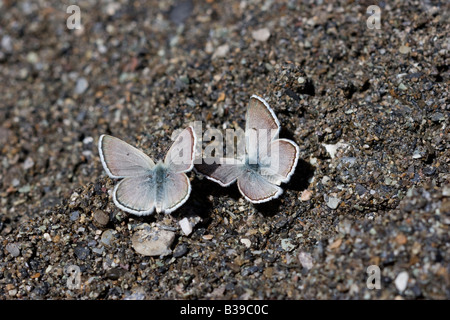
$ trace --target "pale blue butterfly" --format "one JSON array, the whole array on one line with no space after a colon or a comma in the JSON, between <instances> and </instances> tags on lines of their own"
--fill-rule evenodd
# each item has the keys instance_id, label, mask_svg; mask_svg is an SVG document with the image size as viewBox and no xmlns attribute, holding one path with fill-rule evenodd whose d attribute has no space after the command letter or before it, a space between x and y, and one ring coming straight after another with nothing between
<instances>
[{"instance_id":1,"label":"pale blue butterfly","mask_svg":"<svg viewBox=\"0 0 450 320\"><path fill-rule=\"evenodd\" d=\"M280 124L274 112L263 98L253 95L250 100L246 115L245 138L245 153L241 159L219 159L219 163L209 164L200 164L195 166L196 170L203 174L209 179L216 182L222 186L228 186L237 181L238 189L247 200L253 203L262 203L279 197L283 191L278 185L288 182L293 174L299 158L299 147L293 141L286 139L279 139Z\"/></svg>"},{"instance_id":2,"label":"pale blue butterfly","mask_svg":"<svg viewBox=\"0 0 450 320\"><path fill-rule=\"evenodd\" d=\"M187 201L191 191L191 187L189 179L185 173L192 170L195 151L196 137L192 127L187 127L177 137L165 156L164 161L160 161L156 164L144 153L140 150L117 138L107 135L102 135L99 140L98 148L102 164L106 172L111 178L122 179L115 187L113 191L113 200L117 207L127 212L137 215L149 215L156 209L157 213L171 213Z\"/></svg>"}]
</instances>

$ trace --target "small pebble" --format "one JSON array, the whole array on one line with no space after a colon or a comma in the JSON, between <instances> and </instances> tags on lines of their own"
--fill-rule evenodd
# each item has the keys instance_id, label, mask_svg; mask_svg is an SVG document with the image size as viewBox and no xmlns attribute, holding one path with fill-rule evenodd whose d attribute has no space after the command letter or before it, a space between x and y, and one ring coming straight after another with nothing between
<instances>
[{"instance_id":1,"label":"small pebble","mask_svg":"<svg viewBox=\"0 0 450 320\"><path fill-rule=\"evenodd\" d=\"M281 245L284 250L287 251L291 251L296 248L295 247L291 242L291 239L282 239L281 241Z\"/></svg>"},{"instance_id":2,"label":"small pebble","mask_svg":"<svg viewBox=\"0 0 450 320\"><path fill-rule=\"evenodd\" d=\"M197 104L193 99L189 98L186 99L186 104L191 107L195 107Z\"/></svg>"},{"instance_id":3,"label":"small pebble","mask_svg":"<svg viewBox=\"0 0 450 320\"><path fill-rule=\"evenodd\" d=\"M251 246L251 242L250 240L246 238L242 238L241 240L240 238L240 242L246 246L248 248L252 247Z\"/></svg>"},{"instance_id":4,"label":"small pebble","mask_svg":"<svg viewBox=\"0 0 450 320\"><path fill-rule=\"evenodd\" d=\"M143 287L138 287L131 290L131 293L127 293L124 299L125 300L144 300L146 299L145 288Z\"/></svg>"},{"instance_id":5,"label":"small pebble","mask_svg":"<svg viewBox=\"0 0 450 320\"><path fill-rule=\"evenodd\" d=\"M96 248L92 249L93 252L97 254L102 255L104 251L104 247L99 247L101 248Z\"/></svg>"},{"instance_id":6,"label":"small pebble","mask_svg":"<svg viewBox=\"0 0 450 320\"><path fill-rule=\"evenodd\" d=\"M431 166L428 166L426 167L422 170L425 175L429 176L433 176L436 172L436 168Z\"/></svg>"},{"instance_id":7,"label":"small pebble","mask_svg":"<svg viewBox=\"0 0 450 320\"><path fill-rule=\"evenodd\" d=\"M2 38L1 42L1 46L4 51L9 53L13 51L12 40L11 42L11 37L7 35L4 35Z\"/></svg>"},{"instance_id":8,"label":"small pebble","mask_svg":"<svg viewBox=\"0 0 450 320\"><path fill-rule=\"evenodd\" d=\"M79 211L74 211L72 212L71 212L70 216L70 220L72 221L76 221L79 217L80 216Z\"/></svg>"},{"instance_id":9,"label":"small pebble","mask_svg":"<svg viewBox=\"0 0 450 320\"><path fill-rule=\"evenodd\" d=\"M83 144L88 144L93 142L94 141L93 137L89 136L87 138L86 136L83 140Z\"/></svg>"},{"instance_id":10,"label":"small pebble","mask_svg":"<svg viewBox=\"0 0 450 320\"><path fill-rule=\"evenodd\" d=\"M360 184L356 184L355 187L355 191L356 191L358 195L362 196L363 195L367 192L367 189L363 186Z\"/></svg>"},{"instance_id":11,"label":"small pebble","mask_svg":"<svg viewBox=\"0 0 450 320\"><path fill-rule=\"evenodd\" d=\"M31 157L27 157L27 158L23 164L24 171L25 170L27 170L33 167L35 163L34 162L32 158Z\"/></svg>"},{"instance_id":12,"label":"small pebble","mask_svg":"<svg viewBox=\"0 0 450 320\"><path fill-rule=\"evenodd\" d=\"M21 193L29 193L31 190L31 186L27 184L27 185L24 186L18 189L18 192Z\"/></svg>"},{"instance_id":13,"label":"small pebble","mask_svg":"<svg viewBox=\"0 0 450 320\"><path fill-rule=\"evenodd\" d=\"M308 190L304 190L301 194L300 199L302 201L309 201L311 199L312 195L312 191Z\"/></svg>"},{"instance_id":14,"label":"small pebble","mask_svg":"<svg viewBox=\"0 0 450 320\"><path fill-rule=\"evenodd\" d=\"M440 112L436 112L431 115L431 119L433 122L437 122L444 121L445 119L445 117L443 113Z\"/></svg>"},{"instance_id":15,"label":"small pebble","mask_svg":"<svg viewBox=\"0 0 450 320\"><path fill-rule=\"evenodd\" d=\"M103 232L101 237L101 241L104 245L109 246L111 245L114 239L114 230L110 229L108 229Z\"/></svg>"},{"instance_id":16,"label":"small pebble","mask_svg":"<svg viewBox=\"0 0 450 320\"><path fill-rule=\"evenodd\" d=\"M104 228L108 223L109 221L109 214L102 210L95 210L94 213L93 218L93 222L96 227Z\"/></svg>"},{"instance_id":17,"label":"small pebble","mask_svg":"<svg viewBox=\"0 0 450 320\"><path fill-rule=\"evenodd\" d=\"M299 255L298 253L298 258L300 262L300 263L305 269L309 270L313 267L314 263L314 261L310 253L304 252L305 251L300 251Z\"/></svg>"},{"instance_id":18,"label":"small pebble","mask_svg":"<svg viewBox=\"0 0 450 320\"><path fill-rule=\"evenodd\" d=\"M5 248L13 257L16 257L20 255L20 252L19 245L15 243L8 243Z\"/></svg>"},{"instance_id":19,"label":"small pebble","mask_svg":"<svg viewBox=\"0 0 450 320\"><path fill-rule=\"evenodd\" d=\"M34 52L29 52L27 55L27 61L32 64L36 64L39 60L39 56Z\"/></svg>"},{"instance_id":20,"label":"small pebble","mask_svg":"<svg viewBox=\"0 0 450 320\"><path fill-rule=\"evenodd\" d=\"M78 259L83 260L84 260L89 256L90 250L87 248L80 245L74 248L74 252Z\"/></svg>"},{"instance_id":21,"label":"small pebble","mask_svg":"<svg viewBox=\"0 0 450 320\"><path fill-rule=\"evenodd\" d=\"M187 236L191 234L193 229L192 230L192 226L188 218L186 218L186 217L179 221L179 224L185 236Z\"/></svg>"},{"instance_id":22,"label":"small pebble","mask_svg":"<svg viewBox=\"0 0 450 320\"><path fill-rule=\"evenodd\" d=\"M407 54L410 53L411 49L409 46L402 45L401 47L400 45L399 52L403 54Z\"/></svg>"},{"instance_id":23,"label":"small pebble","mask_svg":"<svg viewBox=\"0 0 450 320\"><path fill-rule=\"evenodd\" d=\"M214 60L214 58L225 57L228 53L230 49L228 44L224 44L224 45L218 47L215 51L212 57Z\"/></svg>"},{"instance_id":24,"label":"small pebble","mask_svg":"<svg viewBox=\"0 0 450 320\"><path fill-rule=\"evenodd\" d=\"M328 249L332 250L336 249L340 247L342 243L342 238L340 238L331 243L328 247Z\"/></svg>"},{"instance_id":25,"label":"small pebble","mask_svg":"<svg viewBox=\"0 0 450 320\"><path fill-rule=\"evenodd\" d=\"M43 236L46 241L51 242L52 240L52 239L49 233L44 233L44 235Z\"/></svg>"},{"instance_id":26,"label":"small pebble","mask_svg":"<svg viewBox=\"0 0 450 320\"><path fill-rule=\"evenodd\" d=\"M82 77L77 80L74 92L78 95L83 94L87 89L89 85L88 81L84 78Z\"/></svg>"},{"instance_id":27,"label":"small pebble","mask_svg":"<svg viewBox=\"0 0 450 320\"><path fill-rule=\"evenodd\" d=\"M188 252L188 248L186 244L180 244L175 248L173 252L173 256L174 258L178 258L183 256Z\"/></svg>"},{"instance_id":28,"label":"small pebble","mask_svg":"<svg viewBox=\"0 0 450 320\"><path fill-rule=\"evenodd\" d=\"M327 186L328 185L330 184L331 180L331 178L330 177L325 175L324 177L323 175L321 182L322 184Z\"/></svg>"},{"instance_id":29,"label":"small pebble","mask_svg":"<svg viewBox=\"0 0 450 320\"><path fill-rule=\"evenodd\" d=\"M252 32L252 36L254 40L258 41L263 42L267 41L270 37L270 32L268 28L263 28Z\"/></svg>"},{"instance_id":30,"label":"small pebble","mask_svg":"<svg viewBox=\"0 0 450 320\"><path fill-rule=\"evenodd\" d=\"M450 195L450 186L446 185L448 186L444 186L443 189L442 193L444 195L442 196L449 197Z\"/></svg>"},{"instance_id":31,"label":"small pebble","mask_svg":"<svg viewBox=\"0 0 450 320\"><path fill-rule=\"evenodd\" d=\"M399 245L403 245L407 243L407 239L405 235L402 233L401 233L396 236L395 240Z\"/></svg>"},{"instance_id":32,"label":"small pebble","mask_svg":"<svg viewBox=\"0 0 450 320\"><path fill-rule=\"evenodd\" d=\"M415 150L414 151L412 157L413 159L417 159L422 158L424 154L419 150L417 149Z\"/></svg>"},{"instance_id":33,"label":"small pebble","mask_svg":"<svg viewBox=\"0 0 450 320\"><path fill-rule=\"evenodd\" d=\"M408 272L404 271L400 273L399 273L394 282L397 289L401 294L405 289L406 289L409 277L409 276Z\"/></svg>"},{"instance_id":34,"label":"small pebble","mask_svg":"<svg viewBox=\"0 0 450 320\"><path fill-rule=\"evenodd\" d=\"M169 20L177 24L181 24L184 23L186 19L188 19L192 12L194 8L194 4L193 4L192 0L185 0L183 1L179 1L175 2L174 6L170 9L169 14Z\"/></svg>"},{"instance_id":35,"label":"small pebble","mask_svg":"<svg viewBox=\"0 0 450 320\"><path fill-rule=\"evenodd\" d=\"M106 271L106 277L112 280L117 280L127 272L123 269L119 268L112 268Z\"/></svg>"},{"instance_id":36,"label":"small pebble","mask_svg":"<svg viewBox=\"0 0 450 320\"><path fill-rule=\"evenodd\" d=\"M330 155L331 159L335 158L336 154L338 149L343 148L349 147L348 146L348 144L342 143L338 142L340 143L332 144L322 144L325 148L329 155Z\"/></svg>"},{"instance_id":37,"label":"small pebble","mask_svg":"<svg viewBox=\"0 0 450 320\"><path fill-rule=\"evenodd\" d=\"M205 240L212 240L214 236L210 234L206 234L208 235L204 235L201 237Z\"/></svg>"},{"instance_id":38,"label":"small pebble","mask_svg":"<svg viewBox=\"0 0 450 320\"><path fill-rule=\"evenodd\" d=\"M18 187L20 184L20 180L16 178L15 177L12 181L12 186L14 187Z\"/></svg>"},{"instance_id":39,"label":"small pebble","mask_svg":"<svg viewBox=\"0 0 450 320\"><path fill-rule=\"evenodd\" d=\"M400 83L398 87L400 89L398 90L403 90L403 91L407 90L407 87L402 83Z\"/></svg>"},{"instance_id":40,"label":"small pebble","mask_svg":"<svg viewBox=\"0 0 450 320\"><path fill-rule=\"evenodd\" d=\"M326 204L329 208L334 210L335 209L338 207L341 201L341 199L334 197L328 197L327 201L326 199Z\"/></svg>"}]
</instances>

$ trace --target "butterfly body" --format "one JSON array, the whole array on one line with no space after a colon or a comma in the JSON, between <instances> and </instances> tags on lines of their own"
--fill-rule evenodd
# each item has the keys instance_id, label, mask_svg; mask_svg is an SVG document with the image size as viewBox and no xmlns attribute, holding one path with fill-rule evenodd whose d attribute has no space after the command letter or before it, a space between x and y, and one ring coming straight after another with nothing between
<instances>
[{"instance_id":1,"label":"butterfly body","mask_svg":"<svg viewBox=\"0 0 450 320\"><path fill-rule=\"evenodd\" d=\"M152 182L154 186L155 190L155 196L154 194L155 202L155 208L157 213L161 212L163 207L164 191L166 187L165 184L166 178L168 175L168 168L161 161L156 164L156 165L153 170Z\"/></svg>"},{"instance_id":2,"label":"butterfly body","mask_svg":"<svg viewBox=\"0 0 450 320\"><path fill-rule=\"evenodd\" d=\"M251 163L251 161L247 158L243 167L248 171L256 172L259 173L260 171L260 165L257 163Z\"/></svg>"},{"instance_id":3,"label":"butterfly body","mask_svg":"<svg viewBox=\"0 0 450 320\"><path fill-rule=\"evenodd\" d=\"M168 172L168 168L161 161L156 164L156 165L152 171L153 181L155 185L157 192L161 193L161 190L164 185Z\"/></svg>"}]
</instances>

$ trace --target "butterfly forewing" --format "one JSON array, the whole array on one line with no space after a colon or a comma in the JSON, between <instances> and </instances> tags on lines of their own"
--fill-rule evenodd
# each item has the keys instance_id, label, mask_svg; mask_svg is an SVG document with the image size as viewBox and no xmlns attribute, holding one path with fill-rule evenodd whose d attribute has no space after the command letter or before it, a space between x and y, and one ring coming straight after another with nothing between
<instances>
[{"instance_id":1,"label":"butterfly forewing","mask_svg":"<svg viewBox=\"0 0 450 320\"><path fill-rule=\"evenodd\" d=\"M140 150L117 138L107 135L102 135L99 140L99 152L102 164L108 175L112 178L132 177L144 175L155 166L154 162L145 154Z\"/></svg>"},{"instance_id":2,"label":"butterfly forewing","mask_svg":"<svg viewBox=\"0 0 450 320\"><path fill-rule=\"evenodd\" d=\"M250 100L246 116L246 125L245 129L246 135L252 129L257 129L255 130L263 129L270 133L269 142L277 136L279 132L280 126L279 122L275 114L266 101L259 96L253 95Z\"/></svg>"},{"instance_id":3,"label":"butterfly forewing","mask_svg":"<svg viewBox=\"0 0 450 320\"><path fill-rule=\"evenodd\" d=\"M279 122L273 111L265 100L255 95L253 95L250 100L246 116L246 128L245 132L246 142L246 149L249 161L253 164L258 163L260 158L264 157L269 151L270 144L272 140L278 138L280 126Z\"/></svg>"},{"instance_id":4,"label":"butterfly forewing","mask_svg":"<svg viewBox=\"0 0 450 320\"><path fill-rule=\"evenodd\" d=\"M164 162L169 167L171 171L176 172L185 172L190 171L193 167L193 163L195 154L196 138L195 133L192 127L188 127L179 134L170 148L167 153Z\"/></svg>"}]
</instances>

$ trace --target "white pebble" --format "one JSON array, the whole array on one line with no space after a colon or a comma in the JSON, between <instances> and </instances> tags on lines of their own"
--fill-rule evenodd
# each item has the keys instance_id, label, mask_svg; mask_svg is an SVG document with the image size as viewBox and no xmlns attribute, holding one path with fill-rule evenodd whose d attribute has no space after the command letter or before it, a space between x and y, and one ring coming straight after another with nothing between
<instances>
[{"instance_id":1,"label":"white pebble","mask_svg":"<svg viewBox=\"0 0 450 320\"><path fill-rule=\"evenodd\" d=\"M267 41L270 37L270 32L268 28L263 28L252 32L252 36L254 40L263 42Z\"/></svg>"},{"instance_id":2,"label":"white pebble","mask_svg":"<svg viewBox=\"0 0 450 320\"><path fill-rule=\"evenodd\" d=\"M298 256L300 263L304 268L310 270L313 266L314 265L314 261L310 253L305 252L301 251Z\"/></svg>"},{"instance_id":3,"label":"white pebble","mask_svg":"<svg viewBox=\"0 0 450 320\"><path fill-rule=\"evenodd\" d=\"M405 289L406 289L409 277L409 276L408 272L404 271L400 273L399 273L394 282L397 289L401 294Z\"/></svg>"},{"instance_id":4,"label":"white pebble","mask_svg":"<svg viewBox=\"0 0 450 320\"><path fill-rule=\"evenodd\" d=\"M334 210L335 209L338 207L341 201L341 199L334 197L328 197L327 201L326 203L329 208Z\"/></svg>"},{"instance_id":5,"label":"white pebble","mask_svg":"<svg viewBox=\"0 0 450 320\"><path fill-rule=\"evenodd\" d=\"M227 55L230 49L228 44L224 44L224 45L218 47L215 51L212 57L212 58L223 57Z\"/></svg>"},{"instance_id":6,"label":"white pebble","mask_svg":"<svg viewBox=\"0 0 450 320\"><path fill-rule=\"evenodd\" d=\"M89 136L87 138L86 136L83 140L83 144L88 144L93 142L94 141L93 137Z\"/></svg>"},{"instance_id":7,"label":"white pebble","mask_svg":"<svg viewBox=\"0 0 450 320\"><path fill-rule=\"evenodd\" d=\"M295 249L295 246L291 243L291 239L287 238L286 239L282 239L281 241L281 245L284 250L289 252L290 251L291 251Z\"/></svg>"},{"instance_id":8,"label":"white pebble","mask_svg":"<svg viewBox=\"0 0 450 320\"><path fill-rule=\"evenodd\" d=\"M325 148L326 150L329 154L332 159L335 158L336 153L339 148L344 148L348 147L348 144L339 142L335 144L322 144Z\"/></svg>"},{"instance_id":9,"label":"white pebble","mask_svg":"<svg viewBox=\"0 0 450 320\"><path fill-rule=\"evenodd\" d=\"M13 51L12 40L11 42L11 37L7 35L4 35L1 41L1 46L4 50L6 52L11 52Z\"/></svg>"},{"instance_id":10,"label":"white pebble","mask_svg":"<svg viewBox=\"0 0 450 320\"><path fill-rule=\"evenodd\" d=\"M31 157L27 157L23 164L24 171L25 170L27 170L33 167L35 163L34 162L32 158Z\"/></svg>"},{"instance_id":11,"label":"white pebble","mask_svg":"<svg viewBox=\"0 0 450 320\"><path fill-rule=\"evenodd\" d=\"M75 94L83 94L87 89L89 85L88 81L84 78L79 78L76 83L75 92Z\"/></svg>"},{"instance_id":12,"label":"white pebble","mask_svg":"<svg viewBox=\"0 0 450 320\"><path fill-rule=\"evenodd\" d=\"M191 234L193 230L192 226L189 220L186 217L179 221L179 224L184 234L185 235L187 236Z\"/></svg>"},{"instance_id":13,"label":"white pebble","mask_svg":"<svg viewBox=\"0 0 450 320\"><path fill-rule=\"evenodd\" d=\"M241 240L240 238L240 242L246 246L248 248L252 247L251 246L251 242L250 240L246 238L242 238Z\"/></svg>"},{"instance_id":14,"label":"white pebble","mask_svg":"<svg viewBox=\"0 0 450 320\"><path fill-rule=\"evenodd\" d=\"M46 241L51 242L52 240L51 235L50 237L49 233L44 233L44 235L43 236Z\"/></svg>"}]
</instances>

